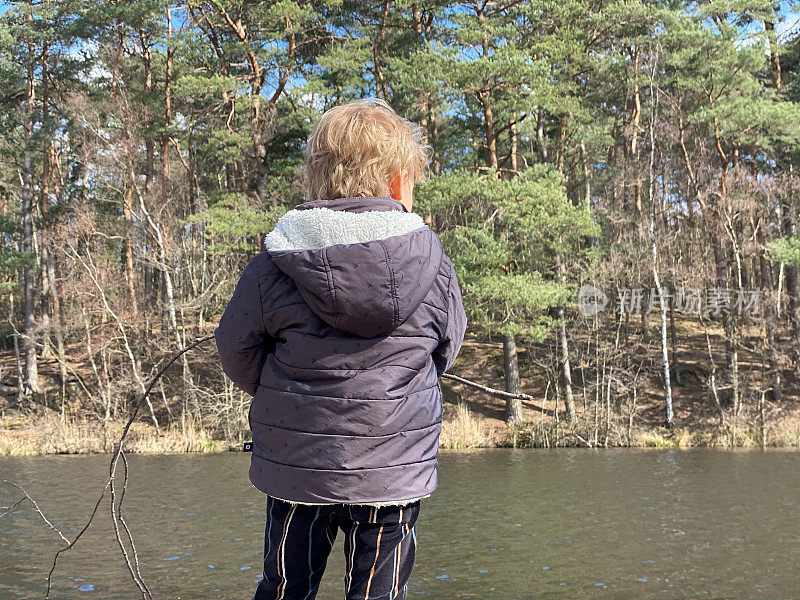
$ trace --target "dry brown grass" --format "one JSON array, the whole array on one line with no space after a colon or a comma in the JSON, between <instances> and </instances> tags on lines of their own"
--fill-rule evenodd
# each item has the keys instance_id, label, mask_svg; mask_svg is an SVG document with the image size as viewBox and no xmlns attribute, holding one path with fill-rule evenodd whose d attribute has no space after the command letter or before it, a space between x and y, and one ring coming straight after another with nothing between
<instances>
[{"instance_id":1,"label":"dry brown grass","mask_svg":"<svg viewBox=\"0 0 800 600\"><path fill-rule=\"evenodd\" d=\"M121 433L124 422L111 422L106 429L102 423L94 420L75 418L62 419L57 415L53 414L35 419L22 420L15 418L13 422L3 421L0 425L0 456L24 456L48 454L82 454L110 452L114 443ZM126 441L125 448L127 452L141 453L219 452L231 450L233 445L227 441L216 439L206 430L192 424L182 426L177 424L157 432L153 426L145 423L136 423L132 427Z\"/></svg>"},{"instance_id":2,"label":"dry brown grass","mask_svg":"<svg viewBox=\"0 0 800 600\"><path fill-rule=\"evenodd\" d=\"M0 456L24 456L48 454L81 454L109 452L121 433L123 425L121 421L111 422L106 429L100 421L84 418L68 418L64 420L55 412L42 417L15 415L0 420ZM439 445L443 449L458 449L496 447L543 447L584 445L562 425L560 431L550 419L528 421L515 427L507 427L499 419L482 415L471 409L466 401L446 402ZM680 428L669 430L659 427L633 427L629 444L634 447L655 448L759 448L762 433L758 422L751 419L737 428L735 437L730 430L708 425L700 429ZM126 451L136 453L220 452L240 449L240 442L220 439L220 434L192 423L182 425L177 423L158 432L147 421L133 424L126 443ZM790 412L766 425L766 446L800 449L800 419ZM608 446L628 445L627 433L619 422L615 422ZM579 435L591 440L591 432L578 430ZM249 440L249 432L243 430L237 436ZM602 430L598 444L603 445Z\"/></svg>"},{"instance_id":3,"label":"dry brown grass","mask_svg":"<svg viewBox=\"0 0 800 600\"><path fill-rule=\"evenodd\" d=\"M45 417L25 419L19 416L0 422L0 456L27 456L49 454L84 454L109 452L122 430L123 422L112 422L105 431L101 422L84 419L73 418L63 421L56 413ZM562 427L559 435L550 422L544 428L538 423L531 422L515 427L498 427L496 420L477 415L463 402L446 405L439 445L440 449L462 449L511 446L518 447L551 447L555 445L583 445L571 436L568 429ZM149 423L135 423L126 441L126 451L133 453L202 453L238 450L241 444L217 438L207 430L192 424L181 426L177 424L157 432ZM655 448L687 448L700 447L723 448L755 448L761 445L761 429L749 427L738 430L734 441L729 431L714 428L693 431L685 428L670 431L662 428L634 429L630 445L634 447ZM794 419L784 419L770 425L767 430L767 447L800 448L800 424ZM591 438L586 432L580 432L584 437ZM614 436L621 441L624 436Z\"/></svg>"},{"instance_id":4,"label":"dry brown grass","mask_svg":"<svg viewBox=\"0 0 800 600\"><path fill-rule=\"evenodd\" d=\"M496 446L497 442L494 437L486 419L474 416L468 407L464 402L458 402L454 409L448 406L448 410L442 423L442 429L439 441L440 448L454 449L465 448L488 447Z\"/></svg>"},{"instance_id":5,"label":"dry brown grass","mask_svg":"<svg viewBox=\"0 0 800 600\"><path fill-rule=\"evenodd\" d=\"M729 429L716 428L697 430L693 431L685 428L669 431L662 428L636 431L632 437L631 445L635 447L658 448L696 448L700 447L724 449L741 448L757 448L762 446L760 426L751 426L736 430L735 434ZM791 448L800 448L800 436L794 423L778 422L767 427L765 447Z\"/></svg>"}]
</instances>

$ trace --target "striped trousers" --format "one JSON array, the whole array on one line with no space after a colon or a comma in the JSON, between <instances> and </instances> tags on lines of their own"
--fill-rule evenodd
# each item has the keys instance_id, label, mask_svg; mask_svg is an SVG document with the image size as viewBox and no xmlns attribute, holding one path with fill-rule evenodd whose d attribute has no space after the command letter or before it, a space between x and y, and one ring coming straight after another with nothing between
<instances>
[{"instance_id":1,"label":"striped trousers","mask_svg":"<svg viewBox=\"0 0 800 600\"><path fill-rule=\"evenodd\" d=\"M345 600L406 600L407 584L414 564L416 549L415 525L420 509L420 500L405 506L372 506L345 504L315 505L292 504L267 495L267 519L266 523L263 574L253 600L314 600L331 550L339 529L344 533L345 573Z\"/></svg>"}]
</instances>

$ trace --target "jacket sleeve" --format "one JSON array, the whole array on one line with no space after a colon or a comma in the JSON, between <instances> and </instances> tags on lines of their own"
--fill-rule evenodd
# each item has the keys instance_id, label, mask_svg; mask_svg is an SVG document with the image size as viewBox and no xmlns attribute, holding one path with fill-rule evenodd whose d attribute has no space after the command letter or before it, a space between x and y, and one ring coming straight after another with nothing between
<instances>
[{"instance_id":1,"label":"jacket sleeve","mask_svg":"<svg viewBox=\"0 0 800 600\"><path fill-rule=\"evenodd\" d=\"M258 387L262 369L268 355L274 348L274 341L268 333L263 316L261 284L253 259L244 270L240 278L215 331L215 338L222 368L235 385L253 397Z\"/></svg>"},{"instance_id":2,"label":"jacket sleeve","mask_svg":"<svg viewBox=\"0 0 800 600\"><path fill-rule=\"evenodd\" d=\"M454 268L451 263L447 297L447 314L444 334L433 354L433 358L437 371L439 377L452 366L463 342L467 321L460 289Z\"/></svg>"}]
</instances>

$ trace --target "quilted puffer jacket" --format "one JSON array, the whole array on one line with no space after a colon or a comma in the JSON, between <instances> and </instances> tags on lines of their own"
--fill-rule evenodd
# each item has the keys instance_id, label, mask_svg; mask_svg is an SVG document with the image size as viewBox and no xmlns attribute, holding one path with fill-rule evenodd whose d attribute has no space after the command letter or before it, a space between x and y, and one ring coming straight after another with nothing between
<instances>
[{"instance_id":1,"label":"quilted puffer jacket","mask_svg":"<svg viewBox=\"0 0 800 600\"><path fill-rule=\"evenodd\" d=\"M286 213L265 239L265 249L247 264L215 332L222 367L233 382L253 397L248 417L254 440L249 477L255 487L276 498L303 504L346 503L380 505L409 503L430 495L437 486L437 456L442 414L442 396L437 378L452 365L464 337L466 322L459 286L451 263L438 238L417 214L408 212L400 202L388 197L358 197L305 203Z\"/></svg>"}]
</instances>

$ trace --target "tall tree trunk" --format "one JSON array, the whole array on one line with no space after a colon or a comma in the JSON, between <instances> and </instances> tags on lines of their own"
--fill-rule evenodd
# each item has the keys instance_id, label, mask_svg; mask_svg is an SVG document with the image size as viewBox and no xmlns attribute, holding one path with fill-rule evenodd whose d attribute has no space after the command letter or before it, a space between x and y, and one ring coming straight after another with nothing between
<instances>
[{"instance_id":1,"label":"tall tree trunk","mask_svg":"<svg viewBox=\"0 0 800 600\"><path fill-rule=\"evenodd\" d=\"M135 222L132 208L134 189L136 182L135 163L138 153L138 143L133 142L129 118L125 118L122 123L125 152L124 158L127 162L128 178L123 204L123 216L129 228L123 238L122 260L130 306L131 313L134 317L138 317L138 304L135 289L135 276L133 258L133 242L135 227ZM145 188L148 189L150 176L148 174L145 179ZM147 80L151 77L148 71ZM148 154L148 160L152 158ZM145 62L149 65L149 60Z\"/></svg>"},{"instance_id":2,"label":"tall tree trunk","mask_svg":"<svg viewBox=\"0 0 800 600\"><path fill-rule=\"evenodd\" d=\"M155 177L155 145L154 134L151 129L156 117L148 110L146 119L145 136L145 166L144 193L148 195ZM145 229L144 235L147 239L143 252L143 295L144 301L152 306L159 306L158 297L158 288L154 283L154 273L159 271L151 266L149 254L151 246L149 237ZM144 29L139 29L139 33L145 76L145 90L148 97L152 94L153 82L152 65L148 39ZM144 335L147 340L151 336L152 324L151 317L148 311L145 317ZM134 186L133 173L131 173L130 192L134 193ZM129 255L132 260L132 248L130 254L126 247L126 264ZM133 297L135 300L135 283L133 289ZM129 295L131 292L131 283L129 282Z\"/></svg>"},{"instance_id":3,"label":"tall tree trunk","mask_svg":"<svg viewBox=\"0 0 800 600\"><path fill-rule=\"evenodd\" d=\"M497 168L498 164L497 157L497 149L493 110L489 93L485 92L480 94L478 97L482 105L484 113L484 130L486 149L486 163L489 168Z\"/></svg>"},{"instance_id":4,"label":"tall tree trunk","mask_svg":"<svg viewBox=\"0 0 800 600\"><path fill-rule=\"evenodd\" d=\"M52 145L48 134L43 141L42 150L42 173L40 185L39 204L39 210L42 226L40 230L41 242L41 263L42 267L41 274L40 329L42 344L41 357L51 356L52 351L50 338L51 326L51 314L55 300L51 294L50 271L46 267L52 249L49 235L50 221L49 217L50 187L52 172L51 156ZM49 108L50 104L48 80L48 45L44 44L41 61L41 89L42 127L48 127L50 119Z\"/></svg>"},{"instance_id":5,"label":"tall tree trunk","mask_svg":"<svg viewBox=\"0 0 800 600\"><path fill-rule=\"evenodd\" d=\"M518 365L518 357L516 344L514 336L507 335L503 335L503 359L505 379L505 388L507 392L514 394L520 394L520 381ZM507 424L513 424L523 421L522 403L520 398L506 398L506 420Z\"/></svg>"},{"instance_id":6,"label":"tall tree trunk","mask_svg":"<svg viewBox=\"0 0 800 600\"><path fill-rule=\"evenodd\" d=\"M766 224L762 221L757 231L758 242L762 249L759 258L759 273L761 292L764 298L763 309L764 313L765 347L772 380L772 399L779 403L782 399L782 386L780 365L777 354L774 326L773 301L771 301L772 279L766 252L766 240L764 231Z\"/></svg>"},{"instance_id":7,"label":"tall tree trunk","mask_svg":"<svg viewBox=\"0 0 800 600\"><path fill-rule=\"evenodd\" d=\"M52 248L46 258L45 270L48 274L49 294L52 299L52 313L54 330L56 341L56 348L60 370L62 398L61 397L62 407L66 399L66 387L68 376L66 365L67 358L66 354L63 330L63 323L64 323L62 306L58 292L55 283L56 279L55 272L55 258Z\"/></svg>"},{"instance_id":8,"label":"tall tree trunk","mask_svg":"<svg viewBox=\"0 0 800 600\"><path fill-rule=\"evenodd\" d=\"M431 168L434 175L438 176L441 171L441 160L438 152L439 130L436 118L436 113L432 103L431 102L429 122L429 128L431 140L431 144L433 148L433 154Z\"/></svg>"},{"instance_id":9,"label":"tall tree trunk","mask_svg":"<svg viewBox=\"0 0 800 600\"><path fill-rule=\"evenodd\" d=\"M145 176L145 192L149 191L150 187L155 175L155 146L151 131L146 131L145 140L146 157ZM147 36L144 30L139 30L142 55L145 71L145 89L148 96L152 93L153 85L152 66ZM147 125L152 125L153 120L149 115Z\"/></svg>"},{"instance_id":10,"label":"tall tree trunk","mask_svg":"<svg viewBox=\"0 0 800 600\"><path fill-rule=\"evenodd\" d=\"M28 42L27 87L27 94L25 106L25 145L23 162L21 202L23 227L22 250L32 255L34 251L32 179L33 168L31 142L34 128L35 76L35 49L32 42ZM40 393L36 347L36 330L34 296L34 279L32 270L27 261L23 270L24 306L24 329L23 348L25 359L25 386L24 395L28 396ZM33 20L29 14L28 21Z\"/></svg>"},{"instance_id":11,"label":"tall tree trunk","mask_svg":"<svg viewBox=\"0 0 800 600\"><path fill-rule=\"evenodd\" d=\"M557 308L557 316L559 323L557 330L561 382L564 392L564 398L566 411L570 426L574 426L576 422L576 414L574 400L569 347L566 326L566 316L564 307L562 306Z\"/></svg>"},{"instance_id":12,"label":"tall tree trunk","mask_svg":"<svg viewBox=\"0 0 800 600\"><path fill-rule=\"evenodd\" d=\"M637 165L639 154L638 139L641 117L641 102L640 89L638 83L635 83L633 92L634 106L631 117L630 130L630 152L631 156ZM642 178L638 170L635 176L635 183L634 187L635 191L634 206L637 214L642 214ZM639 68L639 48L636 47L633 54L634 72L638 74Z\"/></svg>"},{"instance_id":13,"label":"tall tree trunk","mask_svg":"<svg viewBox=\"0 0 800 600\"><path fill-rule=\"evenodd\" d=\"M676 384L680 385L681 377L680 364L677 353L677 337L675 323L675 303L674 294L669 294L669 308L670 330L672 354L672 367Z\"/></svg>"},{"instance_id":14,"label":"tall tree trunk","mask_svg":"<svg viewBox=\"0 0 800 600\"><path fill-rule=\"evenodd\" d=\"M135 288L135 276L133 258L133 244L132 242L134 223L132 204L134 180L130 181L126 192L123 210L124 217L129 226L130 230L125 236L123 244L123 256L125 277L132 315L136 317L139 311ZM131 174L134 178L133 170L131 167Z\"/></svg>"},{"instance_id":15,"label":"tall tree trunk","mask_svg":"<svg viewBox=\"0 0 800 600\"><path fill-rule=\"evenodd\" d=\"M574 426L577 420L574 399L570 359L570 355L566 324L566 312L564 306L558 306L555 310L555 315L558 321L557 334L558 358L561 384L563 389L565 406L570 426ZM565 284L565 270L562 257L558 254L556 257L556 275L559 282Z\"/></svg>"},{"instance_id":16,"label":"tall tree trunk","mask_svg":"<svg viewBox=\"0 0 800 600\"><path fill-rule=\"evenodd\" d=\"M650 74L650 83L651 115L649 127L649 138L650 145L648 171L649 226L651 242L651 262L653 279L659 298L661 329L661 341L663 368L666 416L666 425L671 428L674 423L674 417L671 384L667 329L667 311L664 294L659 275L655 225L655 175L654 171L655 155L655 123L658 100L654 87L654 82L657 59L657 54L653 61L652 70Z\"/></svg>"},{"instance_id":17,"label":"tall tree trunk","mask_svg":"<svg viewBox=\"0 0 800 600\"><path fill-rule=\"evenodd\" d=\"M165 73L163 132L161 140L161 157L162 161L161 184L161 198L162 206L167 206L169 202L170 190L170 153L169 149L172 109L172 92L173 52L171 45L171 36L172 30L171 7L167 6L167 27ZM160 224L159 230L152 232L159 236L159 260L162 277L162 300L166 298L166 302L162 302L161 306L162 314L162 327L165 332L169 330L172 323L172 313L174 309L171 286L169 270L164 249L164 241L161 237Z\"/></svg>"},{"instance_id":18,"label":"tall tree trunk","mask_svg":"<svg viewBox=\"0 0 800 600\"><path fill-rule=\"evenodd\" d=\"M16 401L20 403L26 386L25 381L25 376L23 363L20 351L18 330L15 324L15 308L14 295L12 292L9 296L9 308L8 321L12 326L12 333L15 361L17 380L17 386Z\"/></svg>"}]
</instances>

